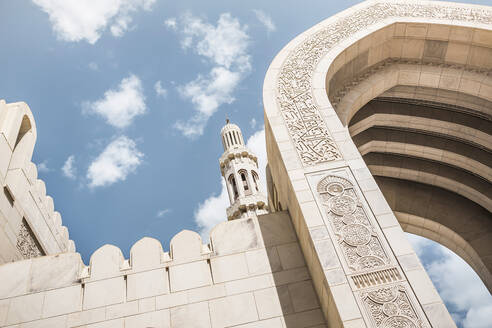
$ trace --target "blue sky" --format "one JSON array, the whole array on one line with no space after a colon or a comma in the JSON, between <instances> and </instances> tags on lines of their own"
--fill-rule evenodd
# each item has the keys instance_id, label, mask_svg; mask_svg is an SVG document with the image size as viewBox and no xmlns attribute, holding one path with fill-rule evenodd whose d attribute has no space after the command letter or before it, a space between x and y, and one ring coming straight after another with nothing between
<instances>
[{"instance_id":1,"label":"blue sky","mask_svg":"<svg viewBox=\"0 0 492 328\"><path fill-rule=\"evenodd\" d=\"M85 262L96 249L108 242L120 247L127 258L132 244L144 236L151 236L160 240L166 250L171 237L183 229L200 230L205 237L209 228L225 219L226 193L221 180L218 161L222 151L219 133L226 116L241 127L250 147L258 154L261 166L265 165L263 118L261 95L264 74L276 53L297 35L313 25L359 1L297 1L212 1L108 0L81 1L75 0L0 0L0 70L0 97L9 102L24 101L30 106L36 120L38 139L33 158L63 220ZM467 306L456 307L465 328L481 326L463 321L474 303L468 301ZM450 254L435 252L432 258L439 262ZM484 5L491 1L477 1L472 2ZM465 273L466 265L459 266Z\"/></svg>"}]
</instances>

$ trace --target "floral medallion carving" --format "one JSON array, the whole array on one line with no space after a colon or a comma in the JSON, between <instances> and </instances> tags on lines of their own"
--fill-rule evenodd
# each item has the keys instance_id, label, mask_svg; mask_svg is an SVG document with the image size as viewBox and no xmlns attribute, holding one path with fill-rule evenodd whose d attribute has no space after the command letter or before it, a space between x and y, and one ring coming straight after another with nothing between
<instances>
[{"instance_id":1,"label":"floral medallion carving","mask_svg":"<svg viewBox=\"0 0 492 328\"><path fill-rule=\"evenodd\" d=\"M389 258L384 249L375 228L369 219L361 203L352 183L348 180L339 176L329 175L321 180L318 184L317 189L322 203L333 230L338 239L339 244L349 269L354 272L371 270L375 268L387 266L390 262Z\"/></svg>"},{"instance_id":2,"label":"floral medallion carving","mask_svg":"<svg viewBox=\"0 0 492 328\"><path fill-rule=\"evenodd\" d=\"M337 196L330 198L329 203L329 207L332 212L336 214L341 216L354 213L355 209L356 211L357 204L356 200L351 197L347 195L339 195L341 196Z\"/></svg>"},{"instance_id":3,"label":"floral medallion carving","mask_svg":"<svg viewBox=\"0 0 492 328\"><path fill-rule=\"evenodd\" d=\"M404 285L393 285L383 287L366 292L361 293L360 296L366 309L377 328L423 328L428 326L423 322L411 301L408 295L409 292Z\"/></svg>"},{"instance_id":4,"label":"floral medallion carving","mask_svg":"<svg viewBox=\"0 0 492 328\"><path fill-rule=\"evenodd\" d=\"M344 241L348 244L352 246L364 246L370 241L371 237L371 233L370 229L365 226L361 224L350 224L344 226L341 230L341 234ZM356 251L359 255L359 247L357 247Z\"/></svg>"},{"instance_id":5,"label":"floral medallion carving","mask_svg":"<svg viewBox=\"0 0 492 328\"><path fill-rule=\"evenodd\" d=\"M277 100L281 114L303 165L310 166L329 161L341 159L341 155L322 118L317 104L315 103L311 83L313 75L321 58L336 45L350 37L359 31L370 26L379 21L392 17L418 17L461 21L478 23L491 24L492 12L477 8L470 8L422 3L407 3L394 1L378 3L358 10L328 24L321 30L308 37L291 52L284 62L277 77Z\"/></svg>"}]
</instances>

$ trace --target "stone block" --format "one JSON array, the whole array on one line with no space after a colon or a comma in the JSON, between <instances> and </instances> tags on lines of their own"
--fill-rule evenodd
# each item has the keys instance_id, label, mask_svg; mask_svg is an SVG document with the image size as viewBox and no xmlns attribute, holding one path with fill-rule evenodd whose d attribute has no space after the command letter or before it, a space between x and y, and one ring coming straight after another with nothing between
<instances>
[{"instance_id":1,"label":"stone block","mask_svg":"<svg viewBox=\"0 0 492 328\"><path fill-rule=\"evenodd\" d=\"M150 327L155 328L171 328L170 319L170 310L159 310L161 311L152 312L131 316L124 318L124 324L126 328L146 328Z\"/></svg>"},{"instance_id":2,"label":"stone block","mask_svg":"<svg viewBox=\"0 0 492 328\"><path fill-rule=\"evenodd\" d=\"M297 242L293 243L282 245L277 246L277 250L280 258L281 264L283 269L291 269L299 267L305 266L304 257L300 248Z\"/></svg>"},{"instance_id":3,"label":"stone block","mask_svg":"<svg viewBox=\"0 0 492 328\"><path fill-rule=\"evenodd\" d=\"M311 281L304 281L288 285L289 293L290 294L295 312L300 312L317 308L319 307L317 296L315 292Z\"/></svg>"},{"instance_id":4,"label":"stone block","mask_svg":"<svg viewBox=\"0 0 492 328\"><path fill-rule=\"evenodd\" d=\"M44 300L43 309L43 317L45 318L78 311L81 311L82 307L82 289L80 284L73 286L62 288L46 291Z\"/></svg>"},{"instance_id":5,"label":"stone block","mask_svg":"<svg viewBox=\"0 0 492 328\"><path fill-rule=\"evenodd\" d=\"M274 246L273 248L264 248L247 252L245 253L249 272L250 275L256 275L263 274L280 271L282 268L278 254L277 250Z\"/></svg>"},{"instance_id":6,"label":"stone block","mask_svg":"<svg viewBox=\"0 0 492 328\"><path fill-rule=\"evenodd\" d=\"M67 326L66 327L67 316L65 315L63 316L59 316L46 319L44 319L28 322L21 324L19 328L66 328Z\"/></svg>"},{"instance_id":7,"label":"stone block","mask_svg":"<svg viewBox=\"0 0 492 328\"><path fill-rule=\"evenodd\" d=\"M44 295L44 293L37 293L16 297L11 299L6 321L7 325L9 325L40 319L42 315L42 310Z\"/></svg>"},{"instance_id":8,"label":"stone block","mask_svg":"<svg viewBox=\"0 0 492 328\"><path fill-rule=\"evenodd\" d=\"M297 268L289 270L286 270L279 272L273 274L273 280L276 286L278 286L295 282L301 281L308 280L311 278L307 269L307 267L300 267L302 268Z\"/></svg>"},{"instance_id":9,"label":"stone block","mask_svg":"<svg viewBox=\"0 0 492 328\"><path fill-rule=\"evenodd\" d=\"M414 291L417 298L422 305L433 303L441 302L440 296L439 296L430 279L424 269L420 268L421 269L411 270L406 272L407 278Z\"/></svg>"},{"instance_id":10,"label":"stone block","mask_svg":"<svg viewBox=\"0 0 492 328\"><path fill-rule=\"evenodd\" d=\"M189 290L187 291L188 303L194 303L226 296L225 284L213 284L215 285Z\"/></svg>"},{"instance_id":11,"label":"stone block","mask_svg":"<svg viewBox=\"0 0 492 328\"><path fill-rule=\"evenodd\" d=\"M240 219L221 223L211 230L210 236L211 244L215 254L220 255L229 254L254 249L260 246L261 241L255 228L255 221L250 218L246 219Z\"/></svg>"},{"instance_id":12,"label":"stone block","mask_svg":"<svg viewBox=\"0 0 492 328\"><path fill-rule=\"evenodd\" d=\"M326 239L319 241L315 242L314 246L319 260L323 269L329 269L336 268L341 266L340 262L337 256L331 239Z\"/></svg>"},{"instance_id":13,"label":"stone block","mask_svg":"<svg viewBox=\"0 0 492 328\"><path fill-rule=\"evenodd\" d=\"M413 253L413 249L407 240L403 231L400 226L395 226L397 227L393 227L382 229L394 253L397 257L401 255L409 254Z\"/></svg>"},{"instance_id":14,"label":"stone block","mask_svg":"<svg viewBox=\"0 0 492 328\"><path fill-rule=\"evenodd\" d=\"M151 311L155 311L156 307L156 298L154 297L150 297L152 298L147 298L138 300L138 305L139 313L142 313Z\"/></svg>"},{"instance_id":15,"label":"stone block","mask_svg":"<svg viewBox=\"0 0 492 328\"><path fill-rule=\"evenodd\" d=\"M222 282L240 279L248 277L248 269L244 253L239 253L239 254L217 257L212 258L210 259L213 278L214 283L220 283Z\"/></svg>"},{"instance_id":16,"label":"stone block","mask_svg":"<svg viewBox=\"0 0 492 328\"><path fill-rule=\"evenodd\" d=\"M174 293L167 295L157 296L156 299L156 309L163 309L181 305L189 303L188 302L188 297L187 292L176 292L178 293Z\"/></svg>"},{"instance_id":17,"label":"stone block","mask_svg":"<svg viewBox=\"0 0 492 328\"><path fill-rule=\"evenodd\" d=\"M210 301L209 306L212 325L214 327L227 327L246 323L258 320L258 315L254 298L252 293L239 294L241 295L230 296Z\"/></svg>"},{"instance_id":18,"label":"stone block","mask_svg":"<svg viewBox=\"0 0 492 328\"><path fill-rule=\"evenodd\" d=\"M281 286L279 287L275 287L259 290L254 292L254 294L260 319L261 320L275 317L280 316L294 312L292 301L289 293L288 286Z\"/></svg>"},{"instance_id":19,"label":"stone block","mask_svg":"<svg viewBox=\"0 0 492 328\"><path fill-rule=\"evenodd\" d=\"M2 299L4 300L0 300L0 326L6 325L5 324L7 317L10 301L9 299Z\"/></svg>"},{"instance_id":20,"label":"stone block","mask_svg":"<svg viewBox=\"0 0 492 328\"><path fill-rule=\"evenodd\" d=\"M283 321L284 319L284 326L288 328L292 327L299 328L312 327L315 325L326 323L325 322L322 311L318 309L314 310L298 313L292 314L284 316Z\"/></svg>"},{"instance_id":21,"label":"stone block","mask_svg":"<svg viewBox=\"0 0 492 328\"><path fill-rule=\"evenodd\" d=\"M64 253L51 256L47 256L36 258L32 260L32 271L30 279L30 287L29 291L32 292L61 287L70 286L78 281L80 271L83 264L79 253Z\"/></svg>"},{"instance_id":22,"label":"stone block","mask_svg":"<svg viewBox=\"0 0 492 328\"><path fill-rule=\"evenodd\" d=\"M125 302L125 282L123 277L117 277L109 279L86 283L85 286L84 293L83 310L104 306Z\"/></svg>"},{"instance_id":23,"label":"stone block","mask_svg":"<svg viewBox=\"0 0 492 328\"><path fill-rule=\"evenodd\" d=\"M271 319L263 320L246 324L237 326L234 327L237 328L284 328L281 318L273 318Z\"/></svg>"},{"instance_id":24,"label":"stone block","mask_svg":"<svg viewBox=\"0 0 492 328\"><path fill-rule=\"evenodd\" d=\"M172 328L210 328L211 326L209 311L209 307L207 302L201 302L177 307L170 310L170 316L171 324Z\"/></svg>"},{"instance_id":25,"label":"stone block","mask_svg":"<svg viewBox=\"0 0 492 328\"><path fill-rule=\"evenodd\" d=\"M439 302L439 303L428 304L423 306L424 311L431 324L433 328L441 328L456 327L455 323L449 313L444 304Z\"/></svg>"},{"instance_id":26,"label":"stone block","mask_svg":"<svg viewBox=\"0 0 492 328\"><path fill-rule=\"evenodd\" d=\"M139 306L138 301L133 301L131 302L127 302L113 305L109 306L106 307L106 320L114 319L137 314L139 313Z\"/></svg>"},{"instance_id":27,"label":"stone block","mask_svg":"<svg viewBox=\"0 0 492 328\"><path fill-rule=\"evenodd\" d=\"M288 212L276 212L268 214L259 216L258 219L260 230L265 246L273 246L296 241L297 239L296 235L291 222Z\"/></svg>"},{"instance_id":28,"label":"stone block","mask_svg":"<svg viewBox=\"0 0 492 328\"><path fill-rule=\"evenodd\" d=\"M0 283L0 298L6 298L21 295L27 292L30 276L31 260L26 260L0 265L0 281L3 283Z\"/></svg>"},{"instance_id":29,"label":"stone block","mask_svg":"<svg viewBox=\"0 0 492 328\"><path fill-rule=\"evenodd\" d=\"M92 309L90 310L72 313L68 315L67 320L67 326L70 327L82 326L88 324L105 320L105 316L106 308L102 307L100 308Z\"/></svg>"},{"instance_id":30,"label":"stone block","mask_svg":"<svg viewBox=\"0 0 492 328\"><path fill-rule=\"evenodd\" d=\"M342 285L332 286L330 289L337 309L339 314L342 321L346 321L355 319L363 317L356 302L353 294L348 284L340 284Z\"/></svg>"},{"instance_id":31,"label":"stone block","mask_svg":"<svg viewBox=\"0 0 492 328\"><path fill-rule=\"evenodd\" d=\"M122 319L117 319L113 320L100 322L92 324L90 324L83 328L124 328L125 324L124 319L120 318Z\"/></svg>"},{"instance_id":32,"label":"stone block","mask_svg":"<svg viewBox=\"0 0 492 328\"><path fill-rule=\"evenodd\" d=\"M170 288L172 292L180 291L200 287L211 285L212 283L210 268L207 261L198 261L185 264L173 266L169 268L170 282Z\"/></svg>"},{"instance_id":33,"label":"stone block","mask_svg":"<svg viewBox=\"0 0 492 328\"><path fill-rule=\"evenodd\" d=\"M166 270L164 268L162 269L142 272L134 274L127 275L127 299L132 300L154 296L169 293L168 279Z\"/></svg>"},{"instance_id":34,"label":"stone block","mask_svg":"<svg viewBox=\"0 0 492 328\"><path fill-rule=\"evenodd\" d=\"M228 282L225 283L225 287L227 295L232 295L246 292L269 287L273 287L273 280L271 274L266 274L264 275L258 276L245 279Z\"/></svg>"}]
</instances>

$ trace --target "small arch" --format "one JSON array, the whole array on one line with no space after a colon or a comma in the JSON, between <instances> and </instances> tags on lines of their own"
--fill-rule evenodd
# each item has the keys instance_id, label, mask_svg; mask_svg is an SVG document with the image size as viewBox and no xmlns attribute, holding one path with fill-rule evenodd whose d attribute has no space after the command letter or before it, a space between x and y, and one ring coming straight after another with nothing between
<instances>
[{"instance_id":1,"label":"small arch","mask_svg":"<svg viewBox=\"0 0 492 328\"><path fill-rule=\"evenodd\" d=\"M233 174L231 174L228 179L229 182L232 187L234 195L234 199L235 201L238 197L239 196L237 187L235 179Z\"/></svg>"},{"instance_id":2,"label":"small arch","mask_svg":"<svg viewBox=\"0 0 492 328\"><path fill-rule=\"evenodd\" d=\"M251 192L250 188L249 187L247 175L247 171L245 170L241 170L238 172L241 178L242 183L243 187L244 190L246 194L250 194Z\"/></svg>"},{"instance_id":3,"label":"small arch","mask_svg":"<svg viewBox=\"0 0 492 328\"><path fill-rule=\"evenodd\" d=\"M239 144L238 143L235 131L231 132L233 133L233 137L234 137L235 144Z\"/></svg>"},{"instance_id":4,"label":"small arch","mask_svg":"<svg viewBox=\"0 0 492 328\"><path fill-rule=\"evenodd\" d=\"M31 123L27 115L24 115L22 119L22 120L16 140L14 148L16 147L24 135L32 128Z\"/></svg>"},{"instance_id":5,"label":"small arch","mask_svg":"<svg viewBox=\"0 0 492 328\"><path fill-rule=\"evenodd\" d=\"M229 142L231 146L233 145L233 141L230 133L227 133L228 139L229 137Z\"/></svg>"},{"instance_id":6,"label":"small arch","mask_svg":"<svg viewBox=\"0 0 492 328\"><path fill-rule=\"evenodd\" d=\"M256 192L257 191L259 191L258 183L259 179L258 174L254 171L252 171L253 182L254 182Z\"/></svg>"}]
</instances>

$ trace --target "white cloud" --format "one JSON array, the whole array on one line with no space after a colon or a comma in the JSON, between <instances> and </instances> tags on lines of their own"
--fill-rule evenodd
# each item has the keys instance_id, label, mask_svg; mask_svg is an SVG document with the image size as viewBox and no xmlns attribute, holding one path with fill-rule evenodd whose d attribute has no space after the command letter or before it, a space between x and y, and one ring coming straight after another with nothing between
<instances>
[{"instance_id":1,"label":"white cloud","mask_svg":"<svg viewBox=\"0 0 492 328\"><path fill-rule=\"evenodd\" d=\"M52 170L48 167L47 160L46 160L38 164L37 165L37 171L41 173L46 173L51 171Z\"/></svg>"},{"instance_id":2,"label":"white cloud","mask_svg":"<svg viewBox=\"0 0 492 328\"><path fill-rule=\"evenodd\" d=\"M176 18L172 17L164 21L164 25L169 28L173 30L176 30L177 28L177 22Z\"/></svg>"},{"instance_id":3,"label":"white cloud","mask_svg":"<svg viewBox=\"0 0 492 328\"><path fill-rule=\"evenodd\" d=\"M62 168L62 172L64 176L70 179L76 179L76 169L74 166L75 159L74 155L70 155L65 162Z\"/></svg>"},{"instance_id":4,"label":"white cloud","mask_svg":"<svg viewBox=\"0 0 492 328\"><path fill-rule=\"evenodd\" d=\"M458 326L465 328L483 328L488 327L486 318L490 318L490 314L492 310L492 297L478 276L468 264L458 256L448 249L430 240L415 235L407 234L409 240L421 259L431 279L439 292L440 296L446 304Z\"/></svg>"},{"instance_id":5,"label":"white cloud","mask_svg":"<svg viewBox=\"0 0 492 328\"><path fill-rule=\"evenodd\" d=\"M143 94L142 84L139 78L134 75L130 75L130 76L122 80L117 90L110 90L106 91L103 98L94 102L85 103L84 106L87 112L98 114L106 119L107 123L118 128L124 128L131 124L136 116L144 114L146 110L145 98Z\"/></svg>"},{"instance_id":6,"label":"white cloud","mask_svg":"<svg viewBox=\"0 0 492 328\"><path fill-rule=\"evenodd\" d=\"M238 20L226 12L220 15L217 26L204 22L199 18L189 15L182 17L182 38L181 42L183 49L192 48L194 52L208 60L213 66L207 75L199 74L197 78L184 85L177 87L183 99L190 99L194 106L195 114L186 122L178 121L174 126L188 137L196 137L202 135L207 121L218 109L221 105L230 104L235 100L233 94L242 78L251 71L251 58L248 53L249 37L247 33L247 26L241 25Z\"/></svg>"},{"instance_id":7,"label":"white cloud","mask_svg":"<svg viewBox=\"0 0 492 328\"><path fill-rule=\"evenodd\" d=\"M94 62L90 62L88 65L89 68L94 71L98 71L99 69L99 68L98 64Z\"/></svg>"},{"instance_id":8,"label":"white cloud","mask_svg":"<svg viewBox=\"0 0 492 328\"><path fill-rule=\"evenodd\" d=\"M223 177L221 180L221 191L219 195L213 194L202 202L198 206L194 214L194 218L203 239L208 241L210 230L218 224L227 220L226 215L226 209L230 204L226 185ZM266 188L265 169L267 164L265 138L265 131L262 129L251 136L247 141L247 146L251 151L257 155L258 159L260 180L260 184L262 191L266 194Z\"/></svg>"},{"instance_id":9,"label":"white cloud","mask_svg":"<svg viewBox=\"0 0 492 328\"><path fill-rule=\"evenodd\" d=\"M154 84L154 89L157 95L158 96L162 97L166 97L167 95L167 90L163 88L160 80Z\"/></svg>"},{"instance_id":10,"label":"white cloud","mask_svg":"<svg viewBox=\"0 0 492 328\"><path fill-rule=\"evenodd\" d=\"M171 209L161 209L163 210L159 210L156 215L156 217L161 218L165 216L167 214L171 212Z\"/></svg>"},{"instance_id":11,"label":"white cloud","mask_svg":"<svg viewBox=\"0 0 492 328\"><path fill-rule=\"evenodd\" d=\"M276 30L276 27L271 17L267 14L261 10L253 10L255 14L257 19L264 25L268 32L272 32Z\"/></svg>"},{"instance_id":12,"label":"white cloud","mask_svg":"<svg viewBox=\"0 0 492 328\"><path fill-rule=\"evenodd\" d=\"M224 67L218 66L213 68L208 76L198 76L196 80L190 82L184 86L178 88L179 93L186 99L190 99L195 106L196 114L185 123L178 121L174 126L188 137L194 137L202 135L206 124L208 120L217 110L220 105L225 104L230 104L235 100L232 94L241 78L241 73L230 71Z\"/></svg>"},{"instance_id":13,"label":"white cloud","mask_svg":"<svg viewBox=\"0 0 492 328\"><path fill-rule=\"evenodd\" d=\"M58 38L65 41L76 42L84 40L92 44L96 43L104 31L109 27L112 34L117 37L122 36L129 27L132 21L132 14L142 9L149 11L156 0L86 0L82 1L78 0L34 0L32 1L48 14L54 31Z\"/></svg>"},{"instance_id":14,"label":"white cloud","mask_svg":"<svg viewBox=\"0 0 492 328\"><path fill-rule=\"evenodd\" d=\"M120 136L109 144L103 151L90 165L87 172L87 177L89 181L89 187L93 188L98 187L108 186L119 181L124 181L130 173L134 173L139 165L142 163L143 154L139 152L134 141L125 136Z\"/></svg>"}]
</instances>

